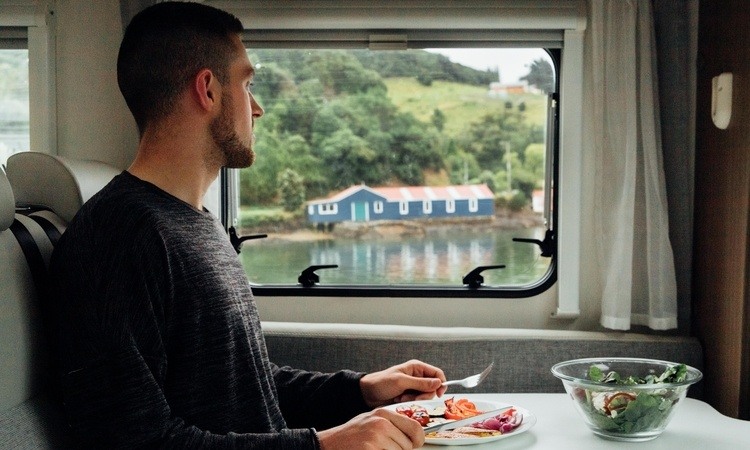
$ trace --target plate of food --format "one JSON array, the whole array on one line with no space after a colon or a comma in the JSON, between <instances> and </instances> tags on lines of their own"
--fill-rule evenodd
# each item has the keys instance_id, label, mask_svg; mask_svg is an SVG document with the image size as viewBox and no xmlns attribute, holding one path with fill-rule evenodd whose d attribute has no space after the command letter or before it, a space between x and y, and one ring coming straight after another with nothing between
<instances>
[{"instance_id":1,"label":"plate of food","mask_svg":"<svg viewBox=\"0 0 750 450\"><path fill-rule=\"evenodd\" d=\"M419 421L423 427L465 419L498 409L511 407L495 416L451 430L427 432L425 436L425 444L439 445L471 445L489 442L507 438L523 433L532 427L536 422L536 417L528 410L519 406L490 401L455 396L449 398L434 400L405 402L385 407Z\"/></svg>"}]
</instances>

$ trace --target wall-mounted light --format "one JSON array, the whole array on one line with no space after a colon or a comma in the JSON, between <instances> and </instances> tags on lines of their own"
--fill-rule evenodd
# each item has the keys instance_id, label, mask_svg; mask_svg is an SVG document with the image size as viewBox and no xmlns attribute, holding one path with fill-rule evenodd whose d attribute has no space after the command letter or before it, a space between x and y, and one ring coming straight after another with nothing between
<instances>
[{"instance_id":1,"label":"wall-mounted light","mask_svg":"<svg viewBox=\"0 0 750 450\"><path fill-rule=\"evenodd\" d=\"M711 116L715 126L721 129L726 129L730 123L732 108L732 81L733 77L732 73L726 72L712 78Z\"/></svg>"}]
</instances>

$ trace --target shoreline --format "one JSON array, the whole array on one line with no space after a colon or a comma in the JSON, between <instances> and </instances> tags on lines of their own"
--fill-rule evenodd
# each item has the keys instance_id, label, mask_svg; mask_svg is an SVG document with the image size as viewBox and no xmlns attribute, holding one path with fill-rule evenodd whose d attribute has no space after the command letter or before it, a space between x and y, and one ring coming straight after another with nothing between
<instances>
[{"instance_id":1,"label":"shoreline","mask_svg":"<svg viewBox=\"0 0 750 450\"><path fill-rule=\"evenodd\" d=\"M532 212L509 212L504 211L491 217L473 218L427 219L380 221L360 222L343 222L335 224L331 231L316 230L310 224L292 229L279 229L272 231L264 231L260 226L247 230L243 229L241 234L265 233L268 241L286 241L295 242L332 240L344 238L349 239L397 239L403 237L422 237L435 233L444 233L458 229L471 229L478 232L494 229L522 229L544 227L545 223L543 215Z\"/></svg>"}]
</instances>

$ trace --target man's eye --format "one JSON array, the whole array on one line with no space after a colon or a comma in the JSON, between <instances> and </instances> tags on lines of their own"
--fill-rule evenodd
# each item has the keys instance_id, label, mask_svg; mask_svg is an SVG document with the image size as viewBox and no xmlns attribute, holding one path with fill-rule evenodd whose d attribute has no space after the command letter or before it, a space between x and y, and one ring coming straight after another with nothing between
<instances>
[{"instance_id":1,"label":"man's eye","mask_svg":"<svg viewBox=\"0 0 750 450\"><path fill-rule=\"evenodd\" d=\"M248 82L246 85L246 90L247 92L251 92L254 86L254 83L252 82Z\"/></svg>"}]
</instances>

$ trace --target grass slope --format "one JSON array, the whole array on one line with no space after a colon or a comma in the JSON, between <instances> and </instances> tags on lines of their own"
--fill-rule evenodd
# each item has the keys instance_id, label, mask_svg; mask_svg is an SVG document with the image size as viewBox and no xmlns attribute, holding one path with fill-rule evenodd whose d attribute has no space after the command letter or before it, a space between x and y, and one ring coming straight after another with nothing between
<instances>
[{"instance_id":1,"label":"grass slope","mask_svg":"<svg viewBox=\"0 0 750 450\"><path fill-rule=\"evenodd\" d=\"M384 80L388 89L388 94L393 103L402 111L411 113L420 120L429 123L435 109L440 109L446 117L444 132L450 136L455 137L467 129L470 123L478 121L481 117L491 111L505 110L506 101L511 101L515 108L521 101L526 103L526 117L531 123L544 126L546 119L546 110L547 96L542 94L512 94L505 98L493 98L489 96L487 87L473 86L453 82L437 81L433 82L431 86L424 86L417 82L415 78L388 78Z\"/></svg>"}]
</instances>

